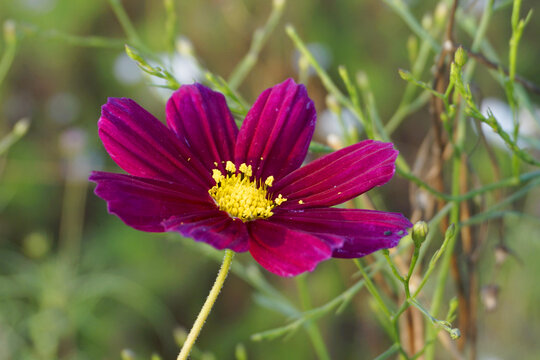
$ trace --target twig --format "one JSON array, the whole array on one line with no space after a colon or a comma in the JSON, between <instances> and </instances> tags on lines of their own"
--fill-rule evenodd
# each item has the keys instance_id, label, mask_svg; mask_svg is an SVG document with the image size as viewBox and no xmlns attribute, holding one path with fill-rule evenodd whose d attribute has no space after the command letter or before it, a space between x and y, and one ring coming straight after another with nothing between
<instances>
[{"instance_id":1,"label":"twig","mask_svg":"<svg viewBox=\"0 0 540 360\"><path fill-rule=\"evenodd\" d=\"M462 45L454 45L453 50L457 50L457 48L462 47L467 53L469 57L474 58L478 62L487 67L494 70L501 71L507 76L509 76L509 72L508 68L502 65L497 63L490 60L484 55L482 53L476 52L466 48ZM523 77L516 74L514 80L522 85L526 89L531 92L538 94L540 94L540 86L529 80Z\"/></svg>"}]
</instances>

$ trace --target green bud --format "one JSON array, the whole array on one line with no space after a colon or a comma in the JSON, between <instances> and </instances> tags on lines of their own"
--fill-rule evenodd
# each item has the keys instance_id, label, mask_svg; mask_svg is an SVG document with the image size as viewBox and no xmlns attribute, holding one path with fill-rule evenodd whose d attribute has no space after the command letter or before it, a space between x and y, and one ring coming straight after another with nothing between
<instances>
[{"instance_id":1,"label":"green bud","mask_svg":"<svg viewBox=\"0 0 540 360\"><path fill-rule=\"evenodd\" d=\"M144 62L144 61L141 56L137 53L135 49L126 44L125 47L125 51L128 56L132 59L138 62Z\"/></svg>"},{"instance_id":2,"label":"green bud","mask_svg":"<svg viewBox=\"0 0 540 360\"><path fill-rule=\"evenodd\" d=\"M452 224L447 228L445 235L445 238L450 238L454 237L455 233L455 226L456 225Z\"/></svg>"},{"instance_id":3,"label":"green bud","mask_svg":"<svg viewBox=\"0 0 540 360\"><path fill-rule=\"evenodd\" d=\"M460 330L456 328L452 328L450 332L450 335L453 340L456 340L460 338L461 336Z\"/></svg>"},{"instance_id":4,"label":"green bud","mask_svg":"<svg viewBox=\"0 0 540 360\"><path fill-rule=\"evenodd\" d=\"M410 72L407 71L402 69L399 69L399 74L402 79L408 81L412 80L412 76L411 76Z\"/></svg>"},{"instance_id":5,"label":"green bud","mask_svg":"<svg viewBox=\"0 0 540 360\"><path fill-rule=\"evenodd\" d=\"M454 61L459 67L463 67L465 64L467 60L467 54L465 50L460 46L456 51L454 57Z\"/></svg>"},{"instance_id":6,"label":"green bud","mask_svg":"<svg viewBox=\"0 0 540 360\"><path fill-rule=\"evenodd\" d=\"M412 233L412 238L416 247L420 247L420 245L424 242L429 231L428 224L424 221L419 221L413 226Z\"/></svg>"},{"instance_id":7,"label":"green bud","mask_svg":"<svg viewBox=\"0 0 540 360\"><path fill-rule=\"evenodd\" d=\"M162 360L162 358L157 354L152 354L151 359L152 360Z\"/></svg>"}]
</instances>

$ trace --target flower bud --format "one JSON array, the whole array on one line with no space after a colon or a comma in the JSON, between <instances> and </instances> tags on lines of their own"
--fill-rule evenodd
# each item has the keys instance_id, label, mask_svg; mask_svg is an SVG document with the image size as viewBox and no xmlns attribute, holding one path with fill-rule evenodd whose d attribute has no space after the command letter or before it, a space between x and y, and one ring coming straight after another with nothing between
<instances>
[{"instance_id":1,"label":"flower bud","mask_svg":"<svg viewBox=\"0 0 540 360\"><path fill-rule=\"evenodd\" d=\"M452 224L447 228L445 235L445 238L450 238L454 237L455 233L455 226L456 225Z\"/></svg>"},{"instance_id":2,"label":"flower bud","mask_svg":"<svg viewBox=\"0 0 540 360\"><path fill-rule=\"evenodd\" d=\"M411 75L408 71L401 69L398 70L400 77L404 80L408 81L412 80L412 76Z\"/></svg>"},{"instance_id":3,"label":"flower bud","mask_svg":"<svg viewBox=\"0 0 540 360\"><path fill-rule=\"evenodd\" d=\"M467 60L467 54L465 50L460 46L456 51L454 57L454 61L459 67L463 67L465 64Z\"/></svg>"},{"instance_id":4,"label":"flower bud","mask_svg":"<svg viewBox=\"0 0 540 360\"><path fill-rule=\"evenodd\" d=\"M458 328L454 328L450 330L450 335L453 341L454 340L459 339L461 337L461 333L459 329Z\"/></svg>"},{"instance_id":5,"label":"flower bud","mask_svg":"<svg viewBox=\"0 0 540 360\"><path fill-rule=\"evenodd\" d=\"M412 233L412 238L416 247L420 247L423 242L424 242L429 231L428 224L424 221L419 221L413 226Z\"/></svg>"}]
</instances>

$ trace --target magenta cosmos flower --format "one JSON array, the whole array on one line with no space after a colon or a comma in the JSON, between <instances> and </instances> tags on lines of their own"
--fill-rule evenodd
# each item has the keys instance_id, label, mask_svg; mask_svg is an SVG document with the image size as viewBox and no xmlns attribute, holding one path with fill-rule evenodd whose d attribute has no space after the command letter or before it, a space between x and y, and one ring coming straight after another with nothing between
<instances>
[{"instance_id":1,"label":"magenta cosmos flower","mask_svg":"<svg viewBox=\"0 0 540 360\"><path fill-rule=\"evenodd\" d=\"M315 128L316 110L304 87L290 79L263 92L248 113L240 129L236 125L223 95L199 84L183 86L172 95L166 106L167 127L135 102L125 98L110 98L104 106L98 123L99 135L109 155L128 175L94 171L89 179L98 184L94 192L107 202L109 211L133 228L150 232L176 231L217 248L250 253L259 264L269 271L281 276L292 276L314 269L318 263L331 257L357 258L383 248L394 247L411 224L402 214L394 213L333 207L387 182L394 175L397 153L392 144L366 140L322 157L302 167Z\"/></svg>"}]
</instances>

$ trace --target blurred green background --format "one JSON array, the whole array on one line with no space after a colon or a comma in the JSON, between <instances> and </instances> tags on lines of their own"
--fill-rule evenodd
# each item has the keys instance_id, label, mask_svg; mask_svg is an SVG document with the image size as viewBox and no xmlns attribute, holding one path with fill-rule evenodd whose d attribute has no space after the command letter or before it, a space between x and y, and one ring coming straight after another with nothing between
<instances>
[{"instance_id":1,"label":"blurred green background","mask_svg":"<svg viewBox=\"0 0 540 360\"><path fill-rule=\"evenodd\" d=\"M1 0L0 23L13 19L19 36L14 62L0 88L0 138L7 134L17 121L26 117L31 121L29 132L0 158L0 359L118 359L123 348L133 349L142 360L155 352L170 360L178 353L172 332L179 326L190 327L214 279L219 264L205 247L174 234L152 234L135 231L107 213L105 203L92 194L93 186L86 181L89 171L100 169L119 172L102 147L98 137L96 123L107 97L131 97L163 120L165 97L123 52L124 33L107 0ZM395 13L378 0L289 0L282 19L263 50L260 59L239 90L251 103L261 91L289 77L297 78L295 50L282 25L292 22L304 40L316 49L331 75L337 79L337 66L343 64L353 72L364 70L368 75L383 120L394 112L406 84L398 75L397 68L411 68L406 49L411 32ZM518 206L530 216L506 218L512 255L500 266L493 265L494 242L486 244L480 277L482 285L499 284L498 309L489 313L481 306L479 355L484 359L536 359L540 351L540 285L536 278L540 270L539 190L535 190ZM243 342L250 359L315 359L308 337L301 331L286 340L251 342L250 334L284 324L287 319L261 306L253 296L254 288L232 273L196 346L220 359L233 359L236 345ZM271 10L271 1L239 0L205 0L197 1L177 1L178 35L190 41L201 65L226 78L248 50L253 31L264 24ZM370 359L387 349L390 344L371 312L369 298L365 290L355 297L343 314L323 317L319 322L333 359ZM165 9L161 1L128 0L123 3L144 43L156 54L166 54ZM354 280L355 267L351 262L333 260L322 264L306 278L315 306L341 294ZM519 48L518 73L539 84L540 18L534 14ZM395 135L398 148L408 158L414 158L417 144L430 125L426 108L407 120ZM487 37L506 65L511 6L495 12ZM410 215L404 180L394 179L394 187L381 192L390 209ZM107 48L73 45L51 30L70 35L118 38L120 45ZM484 97L504 97L504 93L480 66L475 80ZM312 77L307 88L320 114L325 108L326 93L318 78ZM299 304L295 282L263 274L293 302ZM410 0L409 5L418 19L432 13L436 2ZM523 1L523 8L540 10L537 0ZM235 260L249 267L253 260L244 253ZM466 45L471 41L460 30L458 39ZM533 94L531 98L538 106L540 97ZM181 70L193 65L180 63ZM4 39L0 51L6 51Z\"/></svg>"}]
</instances>

